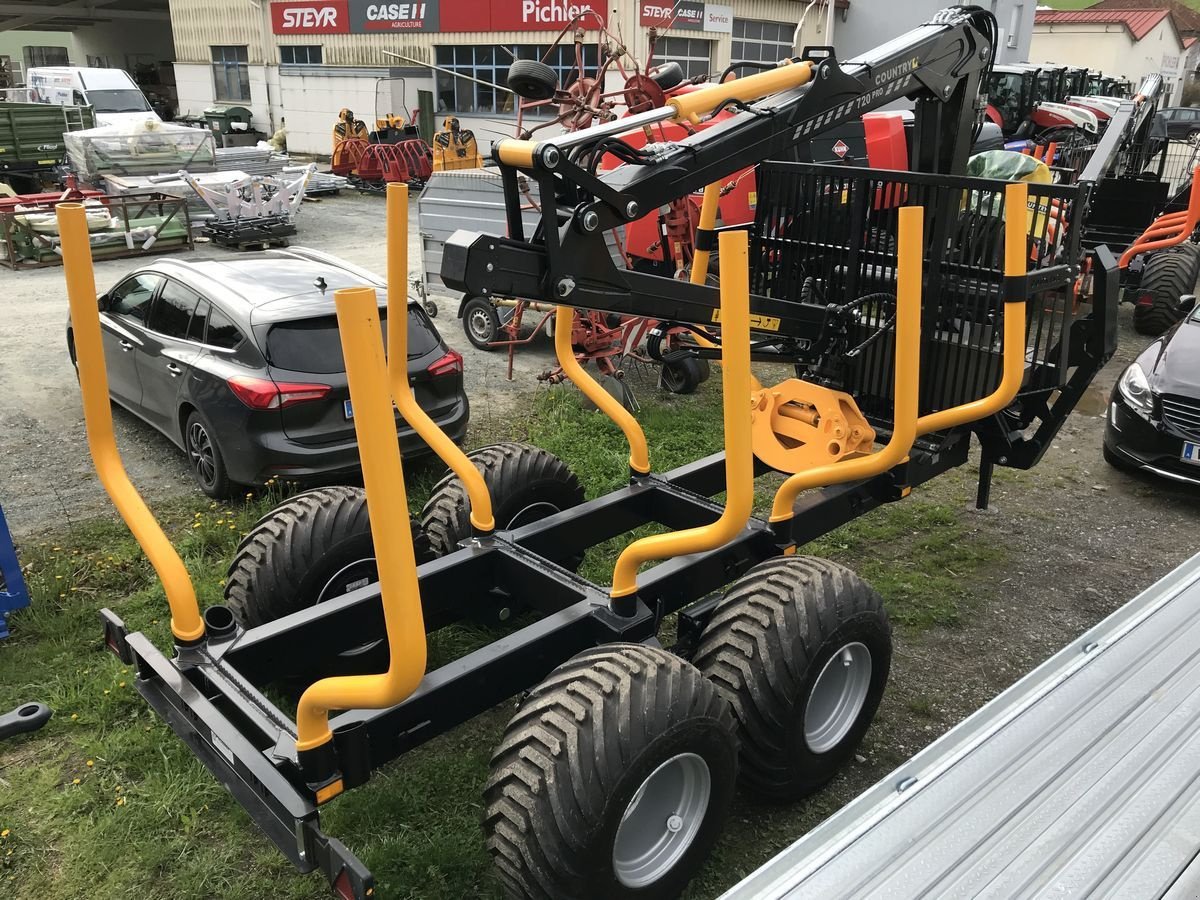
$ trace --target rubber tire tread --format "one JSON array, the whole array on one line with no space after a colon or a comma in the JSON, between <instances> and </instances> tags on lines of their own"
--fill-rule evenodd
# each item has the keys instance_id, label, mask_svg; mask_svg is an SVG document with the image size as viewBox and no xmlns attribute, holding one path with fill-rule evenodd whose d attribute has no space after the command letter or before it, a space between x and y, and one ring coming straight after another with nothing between
<instances>
[{"instance_id":1,"label":"rubber tire tread","mask_svg":"<svg viewBox=\"0 0 1200 900\"><path fill-rule=\"evenodd\" d=\"M538 60L526 59L519 59L511 61L506 80L507 86L516 94L523 99L535 101L551 99L559 88L559 78L557 72L550 66Z\"/></svg>"},{"instance_id":2,"label":"rubber tire tread","mask_svg":"<svg viewBox=\"0 0 1200 900\"><path fill-rule=\"evenodd\" d=\"M692 660L733 708L739 722L742 786L757 798L775 802L795 800L813 793L829 781L853 753L871 722L886 685L891 659L891 628L880 596L850 569L834 562L814 557L783 556L759 564L730 586L706 627ZM803 716L810 689L833 653L852 640L861 640L872 653L871 687L856 723L837 746L819 755L812 752L804 741Z\"/></svg>"},{"instance_id":3,"label":"rubber tire tread","mask_svg":"<svg viewBox=\"0 0 1200 900\"><path fill-rule=\"evenodd\" d=\"M705 370L699 359L686 357L675 361L662 364L660 379L664 389L677 395L686 395L694 393L706 378Z\"/></svg>"},{"instance_id":4,"label":"rubber tire tread","mask_svg":"<svg viewBox=\"0 0 1200 900\"><path fill-rule=\"evenodd\" d=\"M471 452L468 456L483 476L491 498L497 531L506 528L511 519L527 505L523 500L531 492L542 492L562 510L577 505L584 500L584 490L577 477L563 461L548 451L525 443L507 442L484 447ZM420 515L420 528L428 537L433 552L439 557L457 549L460 541L471 538L470 503L464 484L450 471L434 488Z\"/></svg>"},{"instance_id":5,"label":"rubber tire tread","mask_svg":"<svg viewBox=\"0 0 1200 900\"><path fill-rule=\"evenodd\" d=\"M1162 335L1186 315L1178 307L1180 297L1193 291L1200 266L1200 258L1192 251L1178 252L1159 252L1150 257L1142 276L1139 293L1151 293L1152 300L1149 306L1135 305L1133 316L1134 329L1140 334L1151 336Z\"/></svg>"},{"instance_id":6,"label":"rubber tire tread","mask_svg":"<svg viewBox=\"0 0 1200 900\"><path fill-rule=\"evenodd\" d=\"M227 571L224 598L238 622L247 627L263 624L314 604L326 579L320 577L323 560L353 541L355 553L374 552L364 488L350 486L328 486L305 491L282 502L261 518L241 541ZM416 560L418 564L434 558L428 539L415 521L410 519Z\"/></svg>"},{"instance_id":7,"label":"rubber tire tread","mask_svg":"<svg viewBox=\"0 0 1200 900\"><path fill-rule=\"evenodd\" d=\"M208 419L195 408L189 413L184 426L184 451L188 458L188 468L196 484L206 496L219 501L229 499L238 486L229 478L222 451L215 435L214 430ZM199 475L191 465L188 438L193 422L199 422L207 432L214 451L215 470L213 483L209 488L201 484Z\"/></svg>"},{"instance_id":8,"label":"rubber tire tread","mask_svg":"<svg viewBox=\"0 0 1200 900\"><path fill-rule=\"evenodd\" d=\"M660 648L617 643L586 650L557 668L529 694L509 724L492 760L484 795L483 825L487 848L506 891L512 896L549 900L573 898L674 897L682 890L718 837L734 793L737 767L736 720L714 686L690 663ZM718 772L709 758L712 792L704 823L686 854L658 881L635 891L619 884L612 869L612 837L633 794L649 772L678 752L700 752L696 741L663 751L693 724L728 757Z\"/></svg>"}]
</instances>

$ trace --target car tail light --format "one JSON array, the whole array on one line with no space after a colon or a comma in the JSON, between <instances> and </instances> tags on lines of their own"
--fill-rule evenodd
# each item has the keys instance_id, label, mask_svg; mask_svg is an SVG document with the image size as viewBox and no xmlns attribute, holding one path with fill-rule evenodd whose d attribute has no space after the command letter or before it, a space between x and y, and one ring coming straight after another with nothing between
<instances>
[{"instance_id":1,"label":"car tail light","mask_svg":"<svg viewBox=\"0 0 1200 900\"><path fill-rule=\"evenodd\" d=\"M258 410L281 409L299 403L322 399L331 391L331 386L323 384L276 382L269 379L247 376L233 376L227 380L229 387L239 400L249 407Z\"/></svg>"},{"instance_id":2,"label":"car tail light","mask_svg":"<svg viewBox=\"0 0 1200 900\"><path fill-rule=\"evenodd\" d=\"M463 356L454 350L449 350L447 353L428 366L426 371L433 377L437 377L454 374L461 374L463 370Z\"/></svg>"}]
</instances>

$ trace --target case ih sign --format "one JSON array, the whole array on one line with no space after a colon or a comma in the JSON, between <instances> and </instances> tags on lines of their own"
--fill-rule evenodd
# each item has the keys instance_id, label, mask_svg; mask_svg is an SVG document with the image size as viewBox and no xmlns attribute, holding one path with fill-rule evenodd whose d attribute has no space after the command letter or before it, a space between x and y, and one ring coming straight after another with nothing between
<instances>
[{"instance_id":1,"label":"case ih sign","mask_svg":"<svg viewBox=\"0 0 1200 900\"><path fill-rule=\"evenodd\" d=\"M639 20L641 25L682 30L693 30L722 33L731 33L732 29L733 12L732 7L725 5L706 4L697 0L680 0L673 4L668 0L641 0Z\"/></svg>"},{"instance_id":2,"label":"case ih sign","mask_svg":"<svg viewBox=\"0 0 1200 900\"><path fill-rule=\"evenodd\" d=\"M271 5L273 32L278 35L394 32L398 31L455 33L460 32L561 30L578 14L593 11L606 20L604 0L495 0L488 4L481 4L476 0L415 0L411 2L378 3L371 0L285 0ZM596 20L590 16L584 27L594 26Z\"/></svg>"}]
</instances>

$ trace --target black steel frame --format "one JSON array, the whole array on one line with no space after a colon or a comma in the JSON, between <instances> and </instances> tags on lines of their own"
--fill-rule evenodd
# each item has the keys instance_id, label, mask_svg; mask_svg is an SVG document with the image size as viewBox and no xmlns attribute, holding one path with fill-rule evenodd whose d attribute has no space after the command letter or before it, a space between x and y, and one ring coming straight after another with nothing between
<instances>
[{"instance_id":1,"label":"black steel frame","mask_svg":"<svg viewBox=\"0 0 1200 900\"><path fill-rule=\"evenodd\" d=\"M365 783L374 769L538 683L557 665L584 649L611 641L654 641L664 617L678 612L681 644L695 639L715 604L717 591L754 565L821 536L967 460L969 435L931 451L915 451L906 464L870 480L823 489L800 498L787 543L781 544L769 524L754 517L735 539L718 549L665 561L640 575L637 605L632 617L613 613L607 590L576 575L559 564L604 541L653 521L675 530L710 523L720 516L723 507L707 498L725 489L723 452L660 475L635 478L626 487L520 529L469 542L454 553L421 566L418 573L429 632L463 620L498 624L521 612L537 618L500 639L428 672L415 694L390 709L344 711L331 720L338 762L347 788ZM369 871L344 845L321 832L315 795L297 764L295 723L264 693L269 685L386 666L386 647L348 659L337 655L383 633L383 614L377 584L251 630L214 631L200 645L177 648L170 659L139 632L131 633L110 609L102 612L107 645L126 663L136 667L136 688L301 872L322 870L330 882L364 898L373 883Z\"/></svg>"}]
</instances>

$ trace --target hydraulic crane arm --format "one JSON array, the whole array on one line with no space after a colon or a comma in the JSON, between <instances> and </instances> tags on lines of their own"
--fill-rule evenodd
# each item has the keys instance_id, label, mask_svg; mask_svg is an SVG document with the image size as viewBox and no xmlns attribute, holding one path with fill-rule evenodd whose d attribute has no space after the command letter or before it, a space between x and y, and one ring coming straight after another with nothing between
<instances>
[{"instance_id":1,"label":"hydraulic crane arm","mask_svg":"<svg viewBox=\"0 0 1200 900\"><path fill-rule=\"evenodd\" d=\"M605 242L606 232L765 159L787 159L801 141L905 96L916 101L913 163L918 170L937 173L962 172L970 149L982 79L990 66L996 30L992 14L974 7L944 9L932 21L842 66L829 48L808 49L802 58L774 70L697 91L661 108L583 130L538 141L499 141L492 152L504 180L509 238L457 231L445 246L442 275L448 286L472 296L508 296L692 323L711 323L719 299L716 289L632 271L616 265ZM751 311L781 336L811 342L827 317L824 305L751 296ZM691 121L727 108L738 112L678 141L652 144L639 151L620 141L620 135L667 121ZM542 221L528 243L522 229L518 171L537 182ZM609 153L627 163L610 171L598 171L601 159Z\"/></svg>"}]
</instances>

